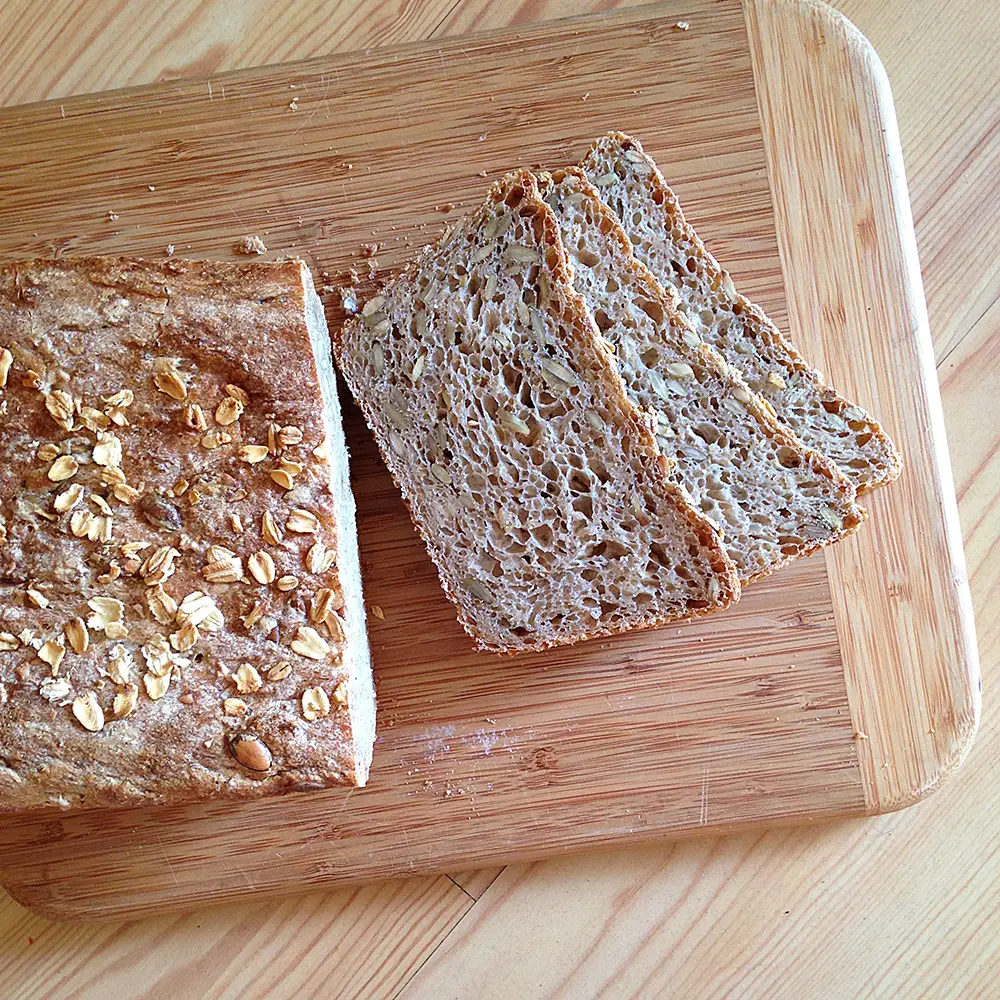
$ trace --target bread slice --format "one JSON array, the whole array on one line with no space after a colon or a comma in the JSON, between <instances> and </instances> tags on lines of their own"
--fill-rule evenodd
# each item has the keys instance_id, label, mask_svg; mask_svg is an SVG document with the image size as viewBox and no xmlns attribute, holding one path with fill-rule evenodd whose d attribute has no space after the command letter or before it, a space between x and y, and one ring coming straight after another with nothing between
<instances>
[{"instance_id":1,"label":"bread slice","mask_svg":"<svg viewBox=\"0 0 1000 1000\"><path fill-rule=\"evenodd\" d=\"M552 212L540 198L533 175L524 171L507 175L491 188L484 205L373 299L335 337L335 358L361 407L437 567L444 591L457 604L459 620L482 649L497 651L537 649L659 623L724 607L739 597L737 574L713 526L670 484L647 417L630 405L582 300L575 294Z\"/></svg>"},{"instance_id":2,"label":"bread slice","mask_svg":"<svg viewBox=\"0 0 1000 1000\"><path fill-rule=\"evenodd\" d=\"M95 257L21 262L0 267L0 810L127 804L169 804L216 797L245 797L366 781L372 756L375 711L352 498L326 323L308 271L300 261L240 265L173 260L164 263Z\"/></svg>"},{"instance_id":3,"label":"bread slice","mask_svg":"<svg viewBox=\"0 0 1000 1000\"><path fill-rule=\"evenodd\" d=\"M863 408L843 398L825 382L821 373L810 367L761 310L737 291L730 277L713 258L683 214L677 200L655 164L636 139L617 131L596 140L580 166L620 219L637 256L663 286L678 290L681 306L699 337L719 352L762 397L800 440L830 458L855 484L859 493L894 480L902 470L898 452L880 426Z\"/></svg>"},{"instance_id":4,"label":"bread slice","mask_svg":"<svg viewBox=\"0 0 1000 1000\"><path fill-rule=\"evenodd\" d=\"M646 267L637 262L621 225L580 170L570 169L539 175L539 190L558 218L563 243L574 273L574 286L586 301L614 354L630 400L641 409L655 413L658 443L663 453L677 460L671 477L688 491L696 505L720 526L728 553L739 568L741 586L770 573L788 561L841 538L857 528L866 514L854 503L855 487L822 455L804 446L779 423L761 400L715 351L700 342L678 310L676 292L666 293Z\"/></svg>"}]
</instances>

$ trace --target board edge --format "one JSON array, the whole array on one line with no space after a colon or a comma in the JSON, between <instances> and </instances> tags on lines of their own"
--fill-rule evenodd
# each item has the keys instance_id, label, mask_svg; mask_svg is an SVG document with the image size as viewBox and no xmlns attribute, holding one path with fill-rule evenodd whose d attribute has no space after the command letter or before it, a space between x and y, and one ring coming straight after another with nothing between
<instances>
[{"instance_id":1,"label":"board edge","mask_svg":"<svg viewBox=\"0 0 1000 1000\"><path fill-rule=\"evenodd\" d=\"M768 98L782 71L781 43L794 45L817 33L822 41L810 54L826 73L844 72L832 62L842 57L857 74L849 85L865 92L866 108L837 106L834 112L841 120L851 119L851 111L867 111L876 126L867 132L858 127L859 146L869 141L869 150L884 162L885 170L878 179L888 205L876 240L899 256L902 267L894 300L896 324L883 332L887 338L900 331L913 338L925 409L927 441L935 473L946 547L950 561L947 572L956 620L955 641L957 660L952 666L947 693L953 697L948 726L940 732L933 726L933 705L872 697L860 681L867 665L846 654L861 652L851 638L846 614L838 615L849 700L867 812L872 815L900 810L925 798L961 767L973 746L981 715L981 676L972 605L942 407L896 115L888 75L873 45L846 16L821 0L742 0L748 36L771 194L776 217L782 273L793 335L798 289L811 287L812 281L799 282L795 256L790 250L788 232L779 220L795 217L790 191L810 173L801 169L791 178L787 166L798 166L810 153L826 169L813 172L819 185L829 181L831 166L843 166L818 126L808 138L789 130L780 134ZM925 657L917 653L907 664L914 672L909 690L930 698ZM919 738L919 752L894 740L896 732L886 717L894 711L906 713L909 735ZM837 581L847 574L844 546L825 551L837 600ZM909 751L917 766L902 776L886 773L893 751ZM870 494L861 499L877 509L883 498ZM836 177L841 190L850 190L842 170ZM885 270L885 259L874 254L874 268ZM817 99L817 91L805 90L797 98ZM840 589L841 611L848 611L848 599ZM803 303L799 315L807 315L811 308ZM888 272L876 276L888 283ZM930 717L930 728L919 728ZM828 36L838 44L825 45Z\"/></svg>"}]
</instances>

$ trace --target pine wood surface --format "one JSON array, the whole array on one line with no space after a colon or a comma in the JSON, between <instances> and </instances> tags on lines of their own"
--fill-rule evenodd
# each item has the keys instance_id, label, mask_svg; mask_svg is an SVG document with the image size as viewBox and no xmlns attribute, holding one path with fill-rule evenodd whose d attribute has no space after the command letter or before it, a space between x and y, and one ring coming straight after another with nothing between
<instances>
[{"instance_id":1,"label":"pine wood surface","mask_svg":"<svg viewBox=\"0 0 1000 1000\"><path fill-rule=\"evenodd\" d=\"M7 904L7 952L24 995L55 995L54 983L85 992L116 981L109 970L149 956L152 943L171 945L146 984L119 977L127 989L224 996L231 976L222 962L199 961L215 941L265 956L285 972L273 989L323 995L392 995L421 966L403 995L467 995L463 982L488 995L645 995L655 981L694 995L802 995L812 984L815 995L862 996L905 987L911 995L987 995L992 866L991 784L977 764L991 735L988 722L967 767L926 804L897 816L820 828L624 849L529 866L510 866L490 885L488 876L460 899L480 898L459 924L462 908L403 901L404 917L384 899L385 919L375 939L360 925L336 925L335 918L357 894L344 890L285 904L241 904L199 913L197 942L176 931L173 921L142 920L109 933L48 922ZM977 11L951 8L948 22L935 21L936 9L916 10L918 48L896 15L847 9L876 40L895 87L945 401L988 684L996 617L989 614L991 551L997 536L989 514L996 501L996 426L987 419L997 379L995 244L982 204L996 197L995 63L989 64L989 26ZM212 37L237 37L229 56L245 59L269 32L244 28L202 3L179 11L177 23L157 22L136 46L145 48L153 78L167 66L169 43L196 62ZM359 991L357 975L328 974L320 986L302 964L302 950L275 932L273 918L300 921L305 937L322 945L345 934L348 949L380 952L371 962L389 973ZM0 67L0 81L31 87L31 73L51 73L29 96L41 96L73 71L88 89L80 56L43 67ZM436 30L460 32L486 26L500 12L461 3ZM755 291L782 320L766 278L754 273ZM337 11L326 9L323 40L347 50L332 27ZM20 17L18 53L28 52L32 18ZM517 14L544 18L569 11L548 3ZM275 59L310 53L295 46L293 27ZM420 4L407 6L402 20L420 18ZM435 950L446 925L454 927L443 948ZM978 33L983 45L969 51L967 38ZM435 886L438 879L386 885ZM953 265L956 259L973 264L970 274ZM299 45L310 45L306 18ZM44 38L57 33L51 23L40 27ZM719 970L718 947L724 940L726 957ZM115 82L137 82L124 69ZM93 74L109 72L107 56ZM878 926L876 944L864 932Z\"/></svg>"}]
</instances>

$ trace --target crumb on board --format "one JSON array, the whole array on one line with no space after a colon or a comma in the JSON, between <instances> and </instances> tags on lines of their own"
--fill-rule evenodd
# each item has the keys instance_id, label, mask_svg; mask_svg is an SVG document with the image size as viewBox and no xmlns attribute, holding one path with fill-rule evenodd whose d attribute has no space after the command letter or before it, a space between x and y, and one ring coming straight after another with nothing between
<instances>
[{"instance_id":1,"label":"crumb on board","mask_svg":"<svg viewBox=\"0 0 1000 1000\"><path fill-rule=\"evenodd\" d=\"M590 92L586 92L581 98L582 101L585 102L589 99L590 95Z\"/></svg>"},{"instance_id":2,"label":"crumb on board","mask_svg":"<svg viewBox=\"0 0 1000 1000\"><path fill-rule=\"evenodd\" d=\"M374 604L371 607L371 611L374 617L380 620L385 620L385 615L383 610L380 605Z\"/></svg>"},{"instance_id":3,"label":"crumb on board","mask_svg":"<svg viewBox=\"0 0 1000 1000\"><path fill-rule=\"evenodd\" d=\"M233 245L233 251L239 254L248 256L255 255L260 255L267 252L267 248L263 240L257 236L245 235Z\"/></svg>"},{"instance_id":4,"label":"crumb on board","mask_svg":"<svg viewBox=\"0 0 1000 1000\"><path fill-rule=\"evenodd\" d=\"M165 249L166 256L172 256L175 251L175 246L172 244L168 244Z\"/></svg>"},{"instance_id":5,"label":"crumb on board","mask_svg":"<svg viewBox=\"0 0 1000 1000\"><path fill-rule=\"evenodd\" d=\"M355 289L351 288L340 287L337 290L340 296L342 307L347 314L354 315L359 311L359 305Z\"/></svg>"},{"instance_id":6,"label":"crumb on board","mask_svg":"<svg viewBox=\"0 0 1000 1000\"><path fill-rule=\"evenodd\" d=\"M292 99L289 103L288 108L293 112L298 110L298 106L297 97Z\"/></svg>"},{"instance_id":7,"label":"crumb on board","mask_svg":"<svg viewBox=\"0 0 1000 1000\"><path fill-rule=\"evenodd\" d=\"M690 26L689 22L685 21L677 21L674 26L674 30L679 31L685 31L689 30Z\"/></svg>"},{"instance_id":8,"label":"crumb on board","mask_svg":"<svg viewBox=\"0 0 1000 1000\"><path fill-rule=\"evenodd\" d=\"M112 210L108 210L107 217L109 221L115 221L120 217L117 213Z\"/></svg>"},{"instance_id":9,"label":"crumb on board","mask_svg":"<svg viewBox=\"0 0 1000 1000\"><path fill-rule=\"evenodd\" d=\"M477 172L477 176L484 178L488 177L487 176L487 171L484 169Z\"/></svg>"}]
</instances>

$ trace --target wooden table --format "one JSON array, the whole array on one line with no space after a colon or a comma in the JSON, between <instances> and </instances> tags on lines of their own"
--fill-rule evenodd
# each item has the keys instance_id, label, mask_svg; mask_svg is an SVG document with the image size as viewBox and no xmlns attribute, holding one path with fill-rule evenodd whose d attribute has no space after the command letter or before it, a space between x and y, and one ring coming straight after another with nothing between
<instances>
[{"instance_id":1,"label":"wooden table","mask_svg":"<svg viewBox=\"0 0 1000 1000\"><path fill-rule=\"evenodd\" d=\"M516 998L541 997L984 997L997 994L1000 864L1000 791L988 768L1000 734L994 711L1000 643L1000 446L1000 420L993 414L1000 387L1000 35L988 4L963 0L945 6L925 0L842 0L838 6L871 38L887 67L897 106L943 395L982 654L985 712L979 738L964 768L930 799L902 813L826 826L639 847L488 871L461 873L112 925L61 925L34 916L0 894L0 996L60 996ZM616 6L600 0L543 0L519 5L473 0L396 0L378 5L320 0L186 0L168 5L151 0L35 3L9 0L0 9L0 101L9 104L470 31Z\"/></svg>"}]
</instances>

